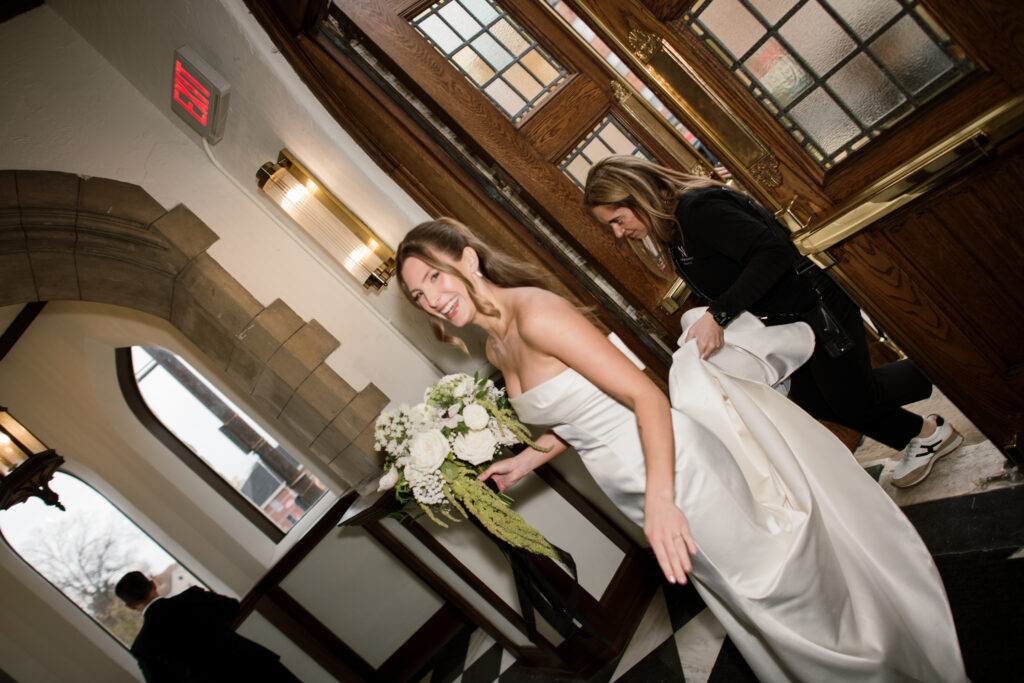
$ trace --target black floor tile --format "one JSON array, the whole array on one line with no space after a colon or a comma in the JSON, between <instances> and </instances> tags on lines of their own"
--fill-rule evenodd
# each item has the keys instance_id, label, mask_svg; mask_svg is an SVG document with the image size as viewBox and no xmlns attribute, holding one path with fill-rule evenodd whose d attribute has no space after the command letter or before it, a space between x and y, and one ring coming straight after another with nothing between
<instances>
[{"instance_id":1,"label":"black floor tile","mask_svg":"<svg viewBox=\"0 0 1024 683\"><path fill-rule=\"evenodd\" d=\"M724 641L713 669L708 679L708 683L758 683L758 680L738 650L727 636Z\"/></svg>"},{"instance_id":2,"label":"black floor tile","mask_svg":"<svg viewBox=\"0 0 1024 683\"><path fill-rule=\"evenodd\" d=\"M676 683L685 681L674 637L669 637L664 643L656 648L619 678L616 683Z\"/></svg>"},{"instance_id":3,"label":"black floor tile","mask_svg":"<svg viewBox=\"0 0 1024 683\"><path fill-rule=\"evenodd\" d=\"M462 677L462 683L491 683L499 678L500 668L502 653L502 649L500 645L494 644L465 670Z\"/></svg>"},{"instance_id":4,"label":"black floor tile","mask_svg":"<svg viewBox=\"0 0 1024 683\"><path fill-rule=\"evenodd\" d=\"M1024 679L1024 666L1020 658L1020 638L1024 630L1024 559L1007 560L1015 548L937 557L937 566L945 584L958 634L968 675L973 683L999 683Z\"/></svg>"},{"instance_id":5,"label":"black floor tile","mask_svg":"<svg viewBox=\"0 0 1024 683\"><path fill-rule=\"evenodd\" d=\"M904 507L903 511L917 529L931 553L935 556L1024 545L1024 485L927 502Z\"/></svg>"},{"instance_id":6,"label":"black floor tile","mask_svg":"<svg viewBox=\"0 0 1024 683\"><path fill-rule=\"evenodd\" d=\"M673 632L677 631L705 608L705 604L691 582L683 585L673 584L665 584L663 591L669 614Z\"/></svg>"}]
</instances>

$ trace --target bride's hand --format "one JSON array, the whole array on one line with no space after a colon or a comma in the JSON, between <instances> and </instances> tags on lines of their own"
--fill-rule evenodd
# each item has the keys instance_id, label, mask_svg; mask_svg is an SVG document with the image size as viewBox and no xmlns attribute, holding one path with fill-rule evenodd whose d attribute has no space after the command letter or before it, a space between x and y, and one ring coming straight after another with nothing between
<instances>
[{"instance_id":1,"label":"bride's hand","mask_svg":"<svg viewBox=\"0 0 1024 683\"><path fill-rule=\"evenodd\" d=\"M645 503L644 530L655 553L658 562L669 583L687 584L687 575L692 569L691 555L695 556L698 551L696 543L692 537L686 517L673 501L666 499L648 499Z\"/></svg>"},{"instance_id":2,"label":"bride's hand","mask_svg":"<svg viewBox=\"0 0 1024 683\"><path fill-rule=\"evenodd\" d=\"M500 493L515 484L530 471L524 460L524 453L521 454L495 462L476 478L480 481L485 481L489 478L493 479Z\"/></svg>"},{"instance_id":3,"label":"bride's hand","mask_svg":"<svg viewBox=\"0 0 1024 683\"><path fill-rule=\"evenodd\" d=\"M714 319L710 313L704 313L688 330L684 340L684 344L694 338L697 343L697 349L701 359L706 359L724 346L724 330Z\"/></svg>"}]
</instances>

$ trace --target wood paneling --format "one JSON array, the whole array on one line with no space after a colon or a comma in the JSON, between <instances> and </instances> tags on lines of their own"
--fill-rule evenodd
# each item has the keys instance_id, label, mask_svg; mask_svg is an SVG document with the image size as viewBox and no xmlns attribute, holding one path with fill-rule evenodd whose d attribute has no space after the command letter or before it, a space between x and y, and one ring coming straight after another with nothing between
<instances>
[{"instance_id":1,"label":"wood paneling","mask_svg":"<svg viewBox=\"0 0 1024 683\"><path fill-rule=\"evenodd\" d=\"M921 0L923 4L947 30L958 43L968 47L970 55L984 70L996 73L1013 89L1019 91L1024 89L1024 72L1021 68L1020 56L1024 51L1024 17L1019 0L979 0L968 5L952 0Z\"/></svg>"},{"instance_id":2,"label":"wood paneling","mask_svg":"<svg viewBox=\"0 0 1024 683\"><path fill-rule=\"evenodd\" d=\"M651 12L653 16L662 21L667 21L677 19L689 6L693 4L694 0L643 0L642 4Z\"/></svg>"},{"instance_id":3,"label":"wood paneling","mask_svg":"<svg viewBox=\"0 0 1024 683\"><path fill-rule=\"evenodd\" d=\"M865 308L958 406L999 447L1024 430L1024 316L1024 306L1018 293L1024 290L1024 198L1018 183L1024 168L1024 134L999 149L999 156L964 172L945 185L924 196L833 250L840 262L835 271L845 285L856 294Z\"/></svg>"},{"instance_id":4,"label":"wood paneling","mask_svg":"<svg viewBox=\"0 0 1024 683\"><path fill-rule=\"evenodd\" d=\"M525 135L547 161L557 165L570 151L581 130L588 131L604 117L608 110L608 97L607 88L601 88L585 77L577 77L560 89L559 97L537 110L520 128L521 134Z\"/></svg>"},{"instance_id":5,"label":"wood paneling","mask_svg":"<svg viewBox=\"0 0 1024 683\"><path fill-rule=\"evenodd\" d=\"M999 447L1004 447L1021 433L1024 346L1021 342L1023 308L1018 295L1024 282L1024 200L1019 186L1021 141L1004 142L988 161L962 172L831 250L839 262L834 274L898 343ZM667 2L653 0L606 3L595 0L567 0L574 7L588 8L622 45L636 28L666 39L710 88L780 160L783 183L771 195L782 202L796 195L808 201L819 223L866 186L1018 94L1024 81L1020 67L1024 54L1024 18L1015 0L987 0L968 9L952 0L924 0L923 5L948 29L978 68L827 172L821 170L683 23L671 19ZM659 85L651 73L639 72L655 90ZM686 115L678 103L670 103L686 123Z\"/></svg>"},{"instance_id":6,"label":"wood paneling","mask_svg":"<svg viewBox=\"0 0 1024 683\"><path fill-rule=\"evenodd\" d=\"M780 161L783 184L770 192L776 201L784 203L797 194L816 210L815 220L820 221L828 217L834 207L882 175L895 164L965 125L976 115L1013 95L1020 87L1014 85L1020 78L1019 64L999 72L979 70L866 146L827 172L819 167L698 38L688 27L678 20L660 20L638 0L625 0L613 3L590 0L567 0L571 6L588 9L626 46L631 29L640 29L666 39L681 54L692 69L761 140ZM945 0L925 2L937 14L948 14L947 26L960 28L962 43L970 55L984 64L997 62L979 58L979 54L1008 52L991 46L1023 43L1020 14L998 27L986 19L978 19L987 12L984 6L964 12L962 5ZM990 9L998 15L1011 12L1008 8L1014 0L994 0ZM690 117L669 99L667 103L686 124ZM638 70L637 74L657 89L657 81L651 74ZM716 154L723 155L713 142L705 140ZM1000 60L1009 65L1010 60L1004 56ZM973 17L963 25L967 13Z\"/></svg>"},{"instance_id":7,"label":"wood paneling","mask_svg":"<svg viewBox=\"0 0 1024 683\"><path fill-rule=\"evenodd\" d=\"M667 328L666 341L671 344L678 332L676 317L668 317L656 306L667 285L638 264L627 246L617 242L609 231L601 229L582 208L580 190L547 158L556 146L547 140L543 152L399 15L405 3L397 0L369 0L344 5L339 10L368 37L368 45L436 111L450 120L462 140L478 149L521 188L520 196L564 237L574 249L587 256L588 264L617 285L634 306L647 310L651 317ZM560 57L571 59L564 64L573 73L603 77L604 70L586 53L558 34L563 31L553 19L530 2L507 2L502 6L515 11L527 26L548 32L544 46ZM559 123L559 131L576 141L589 131L590 118L572 116ZM559 108L559 98L576 96L576 88L561 86L541 106ZM610 84L599 86L606 94L606 101L612 105Z\"/></svg>"},{"instance_id":8,"label":"wood paneling","mask_svg":"<svg viewBox=\"0 0 1024 683\"><path fill-rule=\"evenodd\" d=\"M418 576L434 589L446 600L480 627L525 665L561 668L563 663L556 653L551 643L542 637L536 647L530 646L520 646L511 640L476 608L473 602L447 583L419 557L403 544L380 523L370 523L364 527L369 534Z\"/></svg>"}]
</instances>

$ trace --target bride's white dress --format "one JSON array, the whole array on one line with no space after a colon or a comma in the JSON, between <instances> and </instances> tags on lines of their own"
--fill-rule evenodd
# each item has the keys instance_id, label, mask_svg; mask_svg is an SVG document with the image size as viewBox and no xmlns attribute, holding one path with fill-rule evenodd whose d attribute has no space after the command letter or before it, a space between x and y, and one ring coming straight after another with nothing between
<instances>
[{"instance_id":1,"label":"bride's white dress","mask_svg":"<svg viewBox=\"0 0 1024 683\"><path fill-rule=\"evenodd\" d=\"M726 348L714 355L715 363L700 360L692 342L676 351L670 381L676 449L676 502L686 515L699 548L691 577L699 592L761 681L950 681L967 681L947 598L930 554L907 519L836 437L770 386L805 359L785 353L805 331L795 325L772 328L748 329L750 336L744 340L742 325L730 324ZM511 400L523 422L550 427L577 450L595 480L620 509L642 527L645 467L634 414L573 370L569 369Z\"/></svg>"}]
</instances>

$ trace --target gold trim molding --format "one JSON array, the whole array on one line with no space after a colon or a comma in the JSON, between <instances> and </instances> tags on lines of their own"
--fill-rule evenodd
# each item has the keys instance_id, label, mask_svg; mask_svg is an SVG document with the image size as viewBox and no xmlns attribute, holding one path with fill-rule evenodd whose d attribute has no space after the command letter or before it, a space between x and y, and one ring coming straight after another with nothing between
<instances>
[{"instance_id":1,"label":"gold trim molding","mask_svg":"<svg viewBox=\"0 0 1024 683\"><path fill-rule=\"evenodd\" d=\"M763 150L761 155L750 165L750 172L754 179L764 187L771 188L779 187L782 183L782 176L779 161L777 157L769 151Z\"/></svg>"},{"instance_id":2,"label":"gold trim molding","mask_svg":"<svg viewBox=\"0 0 1024 683\"><path fill-rule=\"evenodd\" d=\"M662 51L663 45L661 40L657 35L637 28L632 28L629 32L627 39L632 53L641 64L647 65L655 55Z\"/></svg>"},{"instance_id":3,"label":"gold trim molding","mask_svg":"<svg viewBox=\"0 0 1024 683\"><path fill-rule=\"evenodd\" d=\"M813 255L823 251L848 238L932 189L956 173L991 155L997 144L1024 129L1024 95L1019 95L985 113L952 135L937 143L893 170L847 201L828 220L795 236L794 241L801 253Z\"/></svg>"},{"instance_id":4,"label":"gold trim molding","mask_svg":"<svg viewBox=\"0 0 1024 683\"><path fill-rule=\"evenodd\" d=\"M624 85L619 81L613 80L610 84L612 95L615 102L621 105L631 96L630 88Z\"/></svg>"}]
</instances>

